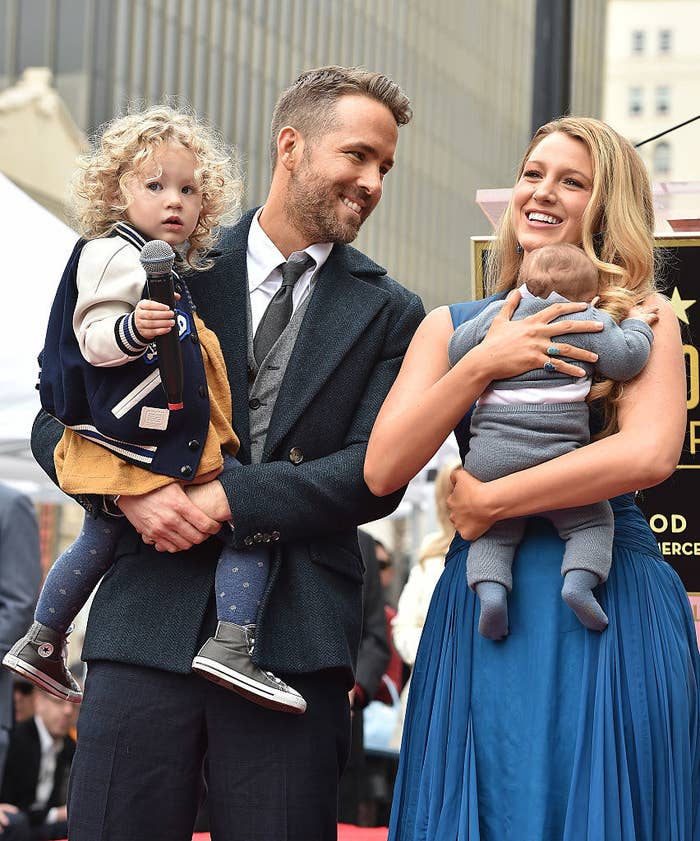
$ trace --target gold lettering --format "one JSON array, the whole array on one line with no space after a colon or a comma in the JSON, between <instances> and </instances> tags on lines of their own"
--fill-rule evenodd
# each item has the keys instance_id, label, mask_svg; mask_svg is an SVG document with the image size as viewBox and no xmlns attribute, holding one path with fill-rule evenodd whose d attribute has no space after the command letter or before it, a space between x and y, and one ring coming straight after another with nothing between
<instances>
[{"instance_id":1,"label":"gold lettering","mask_svg":"<svg viewBox=\"0 0 700 841\"><path fill-rule=\"evenodd\" d=\"M698 351L693 345L684 345L683 350L688 362L688 391L687 406L688 410L696 408L700 402L700 361Z\"/></svg>"},{"instance_id":2,"label":"gold lettering","mask_svg":"<svg viewBox=\"0 0 700 841\"><path fill-rule=\"evenodd\" d=\"M691 421L689 425L689 441L690 451L692 455L695 455L697 449L696 445L700 443L700 421Z\"/></svg>"}]
</instances>

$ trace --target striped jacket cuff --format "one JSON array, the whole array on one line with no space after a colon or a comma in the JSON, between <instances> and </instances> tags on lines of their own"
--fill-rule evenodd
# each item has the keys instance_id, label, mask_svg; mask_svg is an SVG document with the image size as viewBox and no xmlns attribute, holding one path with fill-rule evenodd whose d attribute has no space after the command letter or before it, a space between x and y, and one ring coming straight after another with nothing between
<instances>
[{"instance_id":1,"label":"striped jacket cuff","mask_svg":"<svg viewBox=\"0 0 700 841\"><path fill-rule=\"evenodd\" d=\"M136 328L135 323L135 316L133 312L118 319L115 324L115 338L118 346L124 354L134 357L139 357L144 353L150 342L143 337Z\"/></svg>"}]
</instances>

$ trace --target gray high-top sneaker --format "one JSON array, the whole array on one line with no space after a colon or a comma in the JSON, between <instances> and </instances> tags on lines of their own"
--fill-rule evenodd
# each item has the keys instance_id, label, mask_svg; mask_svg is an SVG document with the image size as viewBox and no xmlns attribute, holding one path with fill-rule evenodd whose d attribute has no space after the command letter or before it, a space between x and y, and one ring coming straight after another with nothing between
<instances>
[{"instance_id":1,"label":"gray high-top sneaker","mask_svg":"<svg viewBox=\"0 0 700 841\"><path fill-rule=\"evenodd\" d=\"M25 636L16 643L5 656L2 662L4 666L20 675L52 696L75 703L82 701L82 690L67 667L66 660L66 636L40 623L35 621Z\"/></svg>"},{"instance_id":2,"label":"gray high-top sneaker","mask_svg":"<svg viewBox=\"0 0 700 841\"><path fill-rule=\"evenodd\" d=\"M243 696L261 706L278 711L300 714L306 711L306 703L303 697L294 689L270 672L264 671L255 665L252 660L255 626L240 626L232 623L219 621L214 636L207 640L193 661L192 670L203 677Z\"/></svg>"}]
</instances>

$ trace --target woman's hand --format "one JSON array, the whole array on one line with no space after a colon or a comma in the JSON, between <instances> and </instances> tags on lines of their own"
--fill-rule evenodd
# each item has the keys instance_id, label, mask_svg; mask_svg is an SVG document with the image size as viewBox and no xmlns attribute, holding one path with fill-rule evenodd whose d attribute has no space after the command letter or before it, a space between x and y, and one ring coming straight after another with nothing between
<instances>
[{"instance_id":1,"label":"woman's hand","mask_svg":"<svg viewBox=\"0 0 700 841\"><path fill-rule=\"evenodd\" d=\"M485 498L485 485L461 467L455 470L451 476L453 487L452 493L447 497L447 505L450 512L450 520L463 538L471 541L481 536L492 526L496 519L488 511Z\"/></svg>"},{"instance_id":2,"label":"woman's hand","mask_svg":"<svg viewBox=\"0 0 700 841\"><path fill-rule=\"evenodd\" d=\"M598 332L604 328L602 323L592 321L564 320L552 323L554 318L585 310L587 303L554 303L540 312L519 320L511 320L521 298L517 289L509 293L500 312L494 319L483 341L471 353L478 353L487 367L491 379L503 379L543 367L545 363L552 363L557 371L576 377L585 376L585 370L566 361L561 357L594 363L598 359L596 354L569 344L554 342L552 338L564 334L590 332ZM549 347L555 347L558 352L554 356L547 352Z\"/></svg>"}]
</instances>

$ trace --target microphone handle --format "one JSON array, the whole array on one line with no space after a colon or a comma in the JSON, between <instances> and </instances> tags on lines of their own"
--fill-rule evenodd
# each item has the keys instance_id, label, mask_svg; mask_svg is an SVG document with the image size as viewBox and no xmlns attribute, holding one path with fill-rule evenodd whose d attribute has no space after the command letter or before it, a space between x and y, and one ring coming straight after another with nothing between
<instances>
[{"instance_id":1,"label":"microphone handle","mask_svg":"<svg viewBox=\"0 0 700 841\"><path fill-rule=\"evenodd\" d=\"M157 359L162 383L170 410L179 410L183 408L183 386L184 382L182 360L177 319L173 328L166 334L156 337ZM175 308L175 293L171 274L166 275L147 275L147 286L150 299L165 304L174 312Z\"/></svg>"}]
</instances>

